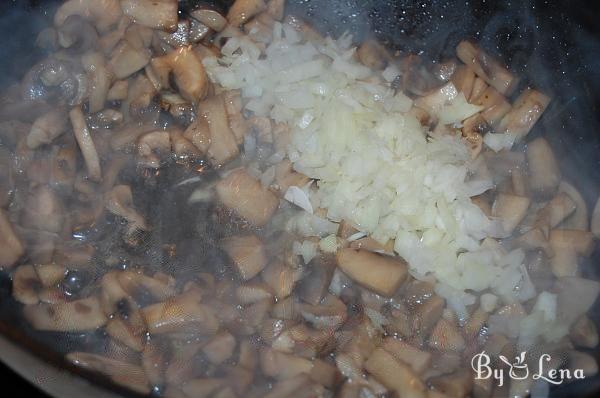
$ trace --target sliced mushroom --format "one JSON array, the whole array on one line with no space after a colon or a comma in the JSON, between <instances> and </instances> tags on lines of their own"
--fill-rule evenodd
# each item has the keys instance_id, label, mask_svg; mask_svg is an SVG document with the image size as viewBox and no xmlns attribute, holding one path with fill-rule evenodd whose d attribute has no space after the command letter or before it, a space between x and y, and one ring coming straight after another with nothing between
<instances>
[{"instance_id":1,"label":"sliced mushroom","mask_svg":"<svg viewBox=\"0 0 600 398\"><path fill-rule=\"evenodd\" d=\"M117 341L118 341L124 344L128 347L139 352L143 351L144 347L144 338L145 330L141 328L136 328L129 324L125 320L118 318L113 318L108 321L105 328L107 334Z\"/></svg>"},{"instance_id":2,"label":"sliced mushroom","mask_svg":"<svg viewBox=\"0 0 600 398\"><path fill-rule=\"evenodd\" d=\"M230 7L227 15L227 19L230 24L235 27L238 27L248 21L253 17L266 9L267 7L264 0L236 0L232 6Z\"/></svg>"},{"instance_id":3,"label":"sliced mushroom","mask_svg":"<svg viewBox=\"0 0 600 398\"><path fill-rule=\"evenodd\" d=\"M546 109L551 99L539 91L528 89L523 92L515 101L512 108L501 120L496 130L499 132L512 134L517 142L523 139L530 131Z\"/></svg>"},{"instance_id":4,"label":"sliced mushroom","mask_svg":"<svg viewBox=\"0 0 600 398\"><path fill-rule=\"evenodd\" d=\"M298 292L298 296L305 302L316 306L326 295L335 271L336 265L335 256L323 254L314 258L309 264L308 274L300 283Z\"/></svg>"},{"instance_id":5,"label":"sliced mushroom","mask_svg":"<svg viewBox=\"0 0 600 398\"><path fill-rule=\"evenodd\" d=\"M57 109L53 109L35 120L27 137L27 146L31 149L35 149L43 145L50 143L67 130L67 120L64 111Z\"/></svg>"},{"instance_id":6,"label":"sliced mushroom","mask_svg":"<svg viewBox=\"0 0 600 398\"><path fill-rule=\"evenodd\" d=\"M144 48L136 48L127 42L123 40L111 53L109 64L109 69L114 75L116 79L124 79L130 76L134 73L144 68L150 62L151 55L150 51Z\"/></svg>"},{"instance_id":7,"label":"sliced mushroom","mask_svg":"<svg viewBox=\"0 0 600 398\"><path fill-rule=\"evenodd\" d=\"M239 154L239 151L234 133L231 129L223 95L218 95L209 98L203 101L198 105L199 113L199 118L204 117L209 127L211 140L208 149L208 154L213 164L217 166L221 166L230 161Z\"/></svg>"},{"instance_id":8,"label":"sliced mushroom","mask_svg":"<svg viewBox=\"0 0 600 398\"><path fill-rule=\"evenodd\" d=\"M342 271L352 279L377 293L388 297L393 295L401 284L405 281L408 274L406 263L399 258L395 258L376 254L365 250L356 250L348 248L339 250L336 255L338 266Z\"/></svg>"},{"instance_id":9,"label":"sliced mushroom","mask_svg":"<svg viewBox=\"0 0 600 398\"><path fill-rule=\"evenodd\" d=\"M107 101L116 101L123 100L127 98L129 84L128 80L118 80L113 83L109 90L107 94Z\"/></svg>"},{"instance_id":10,"label":"sliced mushroom","mask_svg":"<svg viewBox=\"0 0 600 398\"><path fill-rule=\"evenodd\" d=\"M270 191L264 188L258 180L249 175L245 169L241 168L232 171L216 185L216 191L220 200L225 206L234 210L237 214L256 226L262 226L267 223L279 205L279 201L275 195Z\"/></svg>"},{"instance_id":11,"label":"sliced mushroom","mask_svg":"<svg viewBox=\"0 0 600 398\"><path fill-rule=\"evenodd\" d=\"M190 14L196 20L205 25L214 31L219 32L223 30L227 24L226 18L216 11L212 9L208 8L200 8L192 11Z\"/></svg>"},{"instance_id":12,"label":"sliced mushroom","mask_svg":"<svg viewBox=\"0 0 600 398\"><path fill-rule=\"evenodd\" d=\"M177 0L122 0L121 5L123 13L132 18L135 23L148 27L172 32L177 29L178 15L178 4Z\"/></svg>"},{"instance_id":13,"label":"sliced mushroom","mask_svg":"<svg viewBox=\"0 0 600 398\"><path fill-rule=\"evenodd\" d=\"M87 298L70 302L65 302L54 304L37 304L25 306L23 310L25 317L35 329L49 331L69 331L73 332L80 331L93 330L103 326L108 321L101 308L99 300L95 297Z\"/></svg>"},{"instance_id":14,"label":"sliced mushroom","mask_svg":"<svg viewBox=\"0 0 600 398\"><path fill-rule=\"evenodd\" d=\"M397 360L389 353L382 348L376 348L365 363L365 369L387 388L397 393L400 397L422 398L426 398L426 390L425 386L418 376L414 373L410 367Z\"/></svg>"},{"instance_id":15,"label":"sliced mushroom","mask_svg":"<svg viewBox=\"0 0 600 398\"><path fill-rule=\"evenodd\" d=\"M222 332L212 338L202 349L202 351L210 362L217 365L222 363L232 356L236 346L236 341L234 336L227 332Z\"/></svg>"},{"instance_id":16,"label":"sliced mushroom","mask_svg":"<svg viewBox=\"0 0 600 398\"><path fill-rule=\"evenodd\" d=\"M101 111L104 107L108 92L110 88L111 80L111 76L106 67L104 56L99 53L87 53L82 58L82 62L84 69L88 72L89 90L89 113L95 113Z\"/></svg>"},{"instance_id":17,"label":"sliced mushroom","mask_svg":"<svg viewBox=\"0 0 600 398\"><path fill-rule=\"evenodd\" d=\"M206 305L201 303L201 295L193 291L189 291L172 298L164 302L151 305L142 309L142 313L148 327L148 332L158 334L174 332L188 332L204 334L215 334L219 327L219 321L213 312L213 309Z\"/></svg>"},{"instance_id":18,"label":"sliced mushroom","mask_svg":"<svg viewBox=\"0 0 600 398\"><path fill-rule=\"evenodd\" d=\"M391 58L384 47L379 43L375 40L371 39L366 41L359 46L357 50L357 55L360 61L366 66L372 69L377 70L383 70Z\"/></svg>"},{"instance_id":19,"label":"sliced mushroom","mask_svg":"<svg viewBox=\"0 0 600 398\"><path fill-rule=\"evenodd\" d=\"M277 261L274 261L261 272L261 277L274 293L278 300L284 299L290 295L296 282L297 274L293 269Z\"/></svg>"},{"instance_id":20,"label":"sliced mushroom","mask_svg":"<svg viewBox=\"0 0 600 398\"><path fill-rule=\"evenodd\" d=\"M576 204L567 193L559 193L544 206L537 214L537 219L535 225L540 228L548 235L550 229L555 227L576 210Z\"/></svg>"},{"instance_id":21,"label":"sliced mushroom","mask_svg":"<svg viewBox=\"0 0 600 398\"><path fill-rule=\"evenodd\" d=\"M468 41L461 41L457 47L456 51L458 58L475 71L476 74L501 93L505 95L511 95L518 85L518 78L506 68L476 45Z\"/></svg>"},{"instance_id":22,"label":"sliced mushroom","mask_svg":"<svg viewBox=\"0 0 600 398\"><path fill-rule=\"evenodd\" d=\"M574 201L576 208L573 214L567 217L560 225L561 228L568 229L576 229L585 231L589 230L589 214L587 204L579 191L571 184L563 180L559 185L558 192L562 192L566 194Z\"/></svg>"},{"instance_id":23,"label":"sliced mushroom","mask_svg":"<svg viewBox=\"0 0 600 398\"><path fill-rule=\"evenodd\" d=\"M435 390L441 392L444 396L461 398L469 396L473 388L473 378L470 372L464 368L453 373L432 378L428 382Z\"/></svg>"},{"instance_id":24,"label":"sliced mushroom","mask_svg":"<svg viewBox=\"0 0 600 398\"><path fill-rule=\"evenodd\" d=\"M554 247L564 248L569 247L573 249L578 255L587 256L591 255L595 247L594 236L589 232L577 230L555 229L550 232L549 238L550 244Z\"/></svg>"},{"instance_id":25,"label":"sliced mushroom","mask_svg":"<svg viewBox=\"0 0 600 398\"><path fill-rule=\"evenodd\" d=\"M135 299L141 297L146 297L151 296L154 300L163 301L174 296L176 292L175 287L175 279L162 273L156 273L152 278L140 272L124 271L118 274L117 278L120 285L127 294ZM142 299L136 299L137 302L142 303Z\"/></svg>"},{"instance_id":26,"label":"sliced mushroom","mask_svg":"<svg viewBox=\"0 0 600 398\"><path fill-rule=\"evenodd\" d=\"M262 243L259 238L254 235L236 236L225 239L221 242L221 246L225 252L229 255L236 267L240 276L243 280L247 280L251 279L259 273L265 268L267 261L265 250Z\"/></svg>"},{"instance_id":27,"label":"sliced mushroom","mask_svg":"<svg viewBox=\"0 0 600 398\"><path fill-rule=\"evenodd\" d=\"M21 223L25 228L31 228L54 233L59 233L63 231L65 220L65 210L62 202L57 194L53 190L46 186L39 186L30 193L26 201Z\"/></svg>"},{"instance_id":28,"label":"sliced mushroom","mask_svg":"<svg viewBox=\"0 0 600 398\"><path fill-rule=\"evenodd\" d=\"M419 349L401 340L391 337L386 337L383 342L382 347L388 352L393 355L395 359L407 364L418 374L422 374L429 366L431 362L431 353Z\"/></svg>"},{"instance_id":29,"label":"sliced mushroom","mask_svg":"<svg viewBox=\"0 0 600 398\"><path fill-rule=\"evenodd\" d=\"M195 54L190 46L178 48L170 53L161 57L153 58L151 62L152 67L163 87L169 87L169 75L173 71L175 82L183 98L195 103L207 96L209 85L208 79L202 63Z\"/></svg>"},{"instance_id":30,"label":"sliced mushroom","mask_svg":"<svg viewBox=\"0 0 600 398\"><path fill-rule=\"evenodd\" d=\"M116 383L127 387L139 393L144 394L150 393L150 387L146 376L143 369L136 365L99 355L95 354L80 352L67 353L67 359L76 365L86 369L102 373L110 378Z\"/></svg>"},{"instance_id":31,"label":"sliced mushroom","mask_svg":"<svg viewBox=\"0 0 600 398\"><path fill-rule=\"evenodd\" d=\"M559 184L561 179L561 175L558 163L548 142L543 138L538 138L528 143L527 148L527 158L529 169L529 185L533 192L544 197L552 196Z\"/></svg>"},{"instance_id":32,"label":"sliced mushroom","mask_svg":"<svg viewBox=\"0 0 600 398\"><path fill-rule=\"evenodd\" d=\"M261 283L254 283L250 282L239 286L236 290L236 296L239 301L242 305L246 305L256 303L265 300L273 299L273 294L270 288L267 284Z\"/></svg>"},{"instance_id":33,"label":"sliced mushroom","mask_svg":"<svg viewBox=\"0 0 600 398\"><path fill-rule=\"evenodd\" d=\"M268 348L262 348L260 352L260 360L261 368L264 374L270 377L273 377L279 380L292 378L301 374L310 374L313 364L310 360L281 352Z\"/></svg>"},{"instance_id":34,"label":"sliced mushroom","mask_svg":"<svg viewBox=\"0 0 600 398\"><path fill-rule=\"evenodd\" d=\"M298 308L303 318L315 328L321 330L326 330L330 331L338 328L343 324L347 317L347 311L346 306L340 299L335 296L330 294L323 299L321 303L317 305L305 304L300 304Z\"/></svg>"},{"instance_id":35,"label":"sliced mushroom","mask_svg":"<svg viewBox=\"0 0 600 398\"><path fill-rule=\"evenodd\" d=\"M141 165L150 168L160 168L166 157L170 155L172 147L171 144L171 140L169 132L163 131L154 131L143 135L139 138L137 147Z\"/></svg>"},{"instance_id":36,"label":"sliced mushroom","mask_svg":"<svg viewBox=\"0 0 600 398\"><path fill-rule=\"evenodd\" d=\"M190 141L200 152L202 154L206 154L211 145L211 131L210 126L206 117L202 115L200 115L188 126L183 135L183 137Z\"/></svg>"},{"instance_id":37,"label":"sliced mushroom","mask_svg":"<svg viewBox=\"0 0 600 398\"><path fill-rule=\"evenodd\" d=\"M230 128L234 135L238 145L241 145L248 130L248 124L242 114L242 100L240 90L228 90L223 93L223 98ZM270 119L267 119L266 122L270 125ZM258 126L249 123L255 128Z\"/></svg>"},{"instance_id":38,"label":"sliced mushroom","mask_svg":"<svg viewBox=\"0 0 600 398\"><path fill-rule=\"evenodd\" d=\"M496 199L492 207L492 216L496 217L502 221L504 236L509 236L517 226L525 217L531 202L529 198L515 195L503 194L499 194Z\"/></svg>"},{"instance_id":39,"label":"sliced mushroom","mask_svg":"<svg viewBox=\"0 0 600 398\"><path fill-rule=\"evenodd\" d=\"M466 344L464 338L454 322L443 318L441 318L437 323L430 336L428 344L432 348L444 351L448 351L448 350L460 352L465 348Z\"/></svg>"},{"instance_id":40,"label":"sliced mushroom","mask_svg":"<svg viewBox=\"0 0 600 398\"><path fill-rule=\"evenodd\" d=\"M131 188L126 185L117 185L106 195L106 208L112 213L123 218L128 221L130 230L140 230L144 231L149 229L143 216L136 211L133 204L133 198Z\"/></svg>"},{"instance_id":41,"label":"sliced mushroom","mask_svg":"<svg viewBox=\"0 0 600 398\"><path fill-rule=\"evenodd\" d=\"M599 341L599 337L596 325L587 315L583 315L574 323L570 330L570 335L571 340L576 347L580 347L593 349L598 345Z\"/></svg>"},{"instance_id":42,"label":"sliced mushroom","mask_svg":"<svg viewBox=\"0 0 600 398\"><path fill-rule=\"evenodd\" d=\"M118 22L122 14L121 8L119 0L105 0L101 1L93 0L68 0L59 7L54 15L54 22L56 26L61 26L69 16L76 15L86 18L91 18L96 25L99 31L107 31L110 27Z\"/></svg>"},{"instance_id":43,"label":"sliced mushroom","mask_svg":"<svg viewBox=\"0 0 600 398\"><path fill-rule=\"evenodd\" d=\"M6 212L2 209L0 209L0 267L9 268L13 267L25 252L25 250L20 238L16 234Z\"/></svg>"},{"instance_id":44,"label":"sliced mushroom","mask_svg":"<svg viewBox=\"0 0 600 398\"><path fill-rule=\"evenodd\" d=\"M504 96L491 86L489 86L483 91L484 92L472 101L473 104L481 106L483 109L481 115L488 124L494 128L510 110L511 106Z\"/></svg>"},{"instance_id":45,"label":"sliced mushroom","mask_svg":"<svg viewBox=\"0 0 600 398\"><path fill-rule=\"evenodd\" d=\"M102 177L100 162L96 148L87 125L82 111L80 107L76 107L71 110L69 114L75 136L76 139L85 161L88 172L89 178L94 181L100 181Z\"/></svg>"},{"instance_id":46,"label":"sliced mushroom","mask_svg":"<svg viewBox=\"0 0 600 398\"><path fill-rule=\"evenodd\" d=\"M20 302L27 305L36 304L39 302L39 291L43 286L41 281L37 274L34 266L30 265L24 265L17 267L13 274L13 279L12 294L15 299Z\"/></svg>"},{"instance_id":47,"label":"sliced mushroom","mask_svg":"<svg viewBox=\"0 0 600 398\"><path fill-rule=\"evenodd\" d=\"M558 279L556 286L556 290L558 294L557 301L557 318L564 322L566 325L570 325L576 320L587 312L592 306L596 300L600 291L600 283L593 280L576 277L563 277Z\"/></svg>"}]
</instances>

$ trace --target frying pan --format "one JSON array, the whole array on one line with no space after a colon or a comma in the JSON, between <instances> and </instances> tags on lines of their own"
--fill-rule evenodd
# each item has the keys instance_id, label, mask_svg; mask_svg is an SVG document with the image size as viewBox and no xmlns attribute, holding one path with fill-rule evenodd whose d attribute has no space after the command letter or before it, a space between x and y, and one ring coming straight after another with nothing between
<instances>
[{"instance_id":1,"label":"frying pan","mask_svg":"<svg viewBox=\"0 0 600 398\"><path fill-rule=\"evenodd\" d=\"M318 28L335 36L350 30L357 42L372 36L401 51L418 53L431 60L452 56L456 45L462 38L475 38L489 52L502 58L516 74L524 77L521 84L534 86L552 95L553 102L531 134L545 134L561 163L563 174L578 187L591 207L600 193L600 66L600 28L594 19L600 10L600 4L592 0L565 1L561 2L536 0L518 1L454 0L399 1L373 0L288 0L287 11L307 19ZM0 271L0 359L22 376L53 396L68 397L112 397L137 395L99 376L74 367L64 360L58 348L75 347L94 337L87 334L67 337L34 332L22 319L19 306L11 298L11 284L7 275ZM50 23L52 12L59 0L4 0L0 5L0 87L4 87L18 79L42 54L35 49L34 42L37 32ZM552 397L600 396L600 376L554 388L551 393ZM600 265L600 250L596 250L589 262L583 265L584 275L597 278L596 268ZM233 1L213 1L214 5L226 10ZM194 6L195 0L185 0L179 2L182 10ZM600 310L597 304L591 316L600 325ZM592 354L600 360L600 351L596 350Z\"/></svg>"}]
</instances>

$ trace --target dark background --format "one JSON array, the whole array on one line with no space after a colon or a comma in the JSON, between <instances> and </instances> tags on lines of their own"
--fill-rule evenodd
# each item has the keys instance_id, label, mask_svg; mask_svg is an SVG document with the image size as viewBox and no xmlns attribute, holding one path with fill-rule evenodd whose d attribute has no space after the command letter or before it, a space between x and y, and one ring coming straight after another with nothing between
<instances>
[{"instance_id":1,"label":"dark background","mask_svg":"<svg viewBox=\"0 0 600 398\"><path fill-rule=\"evenodd\" d=\"M564 166L563 172L581 191L591 204L598 196L600 185L600 47L600 25L597 21L600 10L600 1L587 0L559 1L519 0L513 1L457 0L398 1L373 0L288 0L290 11L307 17L336 35L350 29L358 40L374 33L381 39L403 51L424 52L424 56L436 59L452 54L456 42L463 38L477 38L488 51L502 56L515 72L525 77L523 84L541 88L554 96L553 103L533 133L545 132ZM48 25L54 0L0 0L0 87L4 87L20 78L33 63L43 55L33 45L38 31ZM0 381L7 381L26 397L44 396L0 363ZM555 396L599 396L598 377L576 387L555 391ZM590 266L598 266L600 256L597 250ZM182 9L194 4L193 0L180 1ZM226 7L232 1L217 1L221 6ZM0 316L0 324L8 319Z\"/></svg>"}]
</instances>

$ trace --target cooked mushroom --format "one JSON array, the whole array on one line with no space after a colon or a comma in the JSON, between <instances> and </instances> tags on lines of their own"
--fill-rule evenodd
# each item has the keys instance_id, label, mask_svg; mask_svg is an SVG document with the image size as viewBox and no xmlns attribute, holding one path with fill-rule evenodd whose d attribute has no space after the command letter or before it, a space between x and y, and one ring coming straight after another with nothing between
<instances>
[{"instance_id":1,"label":"cooked mushroom","mask_svg":"<svg viewBox=\"0 0 600 398\"><path fill-rule=\"evenodd\" d=\"M539 91L528 89L523 92L515 101L512 108L501 120L496 130L503 133L512 134L517 142L523 139L530 131L541 116L550 102L550 98Z\"/></svg>"},{"instance_id":2,"label":"cooked mushroom","mask_svg":"<svg viewBox=\"0 0 600 398\"><path fill-rule=\"evenodd\" d=\"M10 269L21 257L25 252L23 245L20 238L16 234L6 212L0 208L0 267L8 268Z\"/></svg>"},{"instance_id":3,"label":"cooked mushroom","mask_svg":"<svg viewBox=\"0 0 600 398\"><path fill-rule=\"evenodd\" d=\"M101 1L93 0L68 0L59 7L54 15L54 22L56 26L61 26L69 16L76 15L86 18L91 18L96 25L99 31L105 31L118 22L122 14L120 3L118 0L105 0Z\"/></svg>"},{"instance_id":4,"label":"cooked mushroom","mask_svg":"<svg viewBox=\"0 0 600 398\"><path fill-rule=\"evenodd\" d=\"M116 80L110 88L107 94L107 101L114 101L123 100L127 98L128 88L129 84L128 80Z\"/></svg>"},{"instance_id":5,"label":"cooked mushroom","mask_svg":"<svg viewBox=\"0 0 600 398\"><path fill-rule=\"evenodd\" d=\"M475 71L476 74L501 93L505 95L511 95L518 84L518 78L513 74L498 61L487 54L475 44L468 41L461 41L457 47L456 51L458 58Z\"/></svg>"},{"instance_id":6,"label":"cooked mushroom","mask_svg":"<svg viewBox=\"0 0 600 398\"><path fill-rule=\"evenodd\" d=\"M95 354L80 352L67 353L67 359L76 365L90 370L99 372L106 375L112 379L115 383L123 385L141 394L148 394L150 391L148 380L142 368L136 365L99 355Z\"/></svg>"},{"instance_id":7,"label":"cooked mushroom","mask_svg":"<svg viewBox=\"0 0 600 398\"><path fill-rule=\"evenodd\" d=\"M73 332L91 330L101 327L108 321L101 308L99 300L95 297L87 298L70 302L63 302L55 304L37 304L25 306L23 310L25 317L35 329L49 331L69 331Z\"/></svg>"},{"instance_id":8,"label":"cooked mushroom","mask_svg":"<svg viewBox=\"0 0 600 398\"><path fill-rule=\"evenodd\" d=\"M67 121L65 113L59 109L53 109L35 120L27 137L27 146L31 149L35 149L42 145L48 144L50 143L64 132L66 131L67 125Z\"/></svg>"},{"instance_id":9,"label":"cooked mushroom","mask_svg":"<svg viewBox=\"0 0 600 398\"><path fill-rule=\"evenodd\" d=\"M203 98L207 95L209 86L208 78L203 65L197 57L190 46L178 48L170 53L161 57L153 58L151 62L152 67L163 87L169 87L169 75L173 71L175 82L183 98L195 103Z\"/></svg>"},{"instance_id":10,"label":"cooked mushroom","mask_svg":"<svg viewBox=\"0 0 600 398\"><path fill-rule=\"evenodd\" d=\"M95 145L88 128L82 111L80 107L76 107L71 110L69 114L75 136L76 139L85 161L88 172L89 178L94 181L100 181L102 177L101 170L100 161L96 150Z\"/></svg>"},{"instance_id":11,"label":"cooked mushroom","mask_svg":"<svg viewBox=\"0 0 600 398\"><path fill-rule=\"evenodd\" d=\"M220 13L212 9L208 8L198 8L200 9L193 10L190 14L192 17L216 32L221 32L225 27L228 21Z\"/></svg>"},{"instance_id":12,"label":"cooked mushroom","mask_svg":"<svg viewBox=\"0 0 600 398\"><path fill-rule=\"evenodd\" d=\"M527 148L527 158L529 169L529 185L534 193L545 197L553 195L560 182L561 176L557 161L549 144L544 138L538 138L528 143Z\"/></svg>"},{"instance_id":13,"label":"cooked mushroom","mask_svg":"<svg viewBox=\"0 0 600 398\"><path fill-rule=\"evenodd\" d=\"M27 305L30 304L37 304L39 301L39 291L42 287L42 283L35 270L34 266L30 265L24 265L17 267L13 274L13 281L12 294L15 299L20 302Z\"/></svg>"},{"instance_id":14,"label":"cooked mushroom","mask_svg":"<svg viewBox=\"0 0 600 398\"><path fill-rule=\"evenodd\" d=\"M126 185L117 185L106 195L106 208L112 213L124 218L129 224L129 230L148 230L148 227L143 216L136 211L133 205L133 198L131 188Z\"/></svg>"},{"instance_id":15,"label":"cooked mushroom","mask_svg":"<svg viewBox=\"0 0 600 398\"><path fill-rule=\"evenodd\" d=\"M597 346L599 341L599 337L596 325L587 315L583 315L572 325L569 336L571 340L576 347L593 348Z\"/></svg>"},{"instance_id":16,"label":"cooked mushroom","mask_svg":"<svg viewBox=\"0 0 600 398\"><path fill-rule=\"evenodd\" d=\"M201 295L194 291L189 291L172 298L164 302L151 305L142 309L142 313L148 327L148 332L158 334L176 332L187 332L205 334L215 334L219 327L219 322L212 309L206 305L200 303L201 299Z\"/></svg>"},{"instance_id":17,"label":"cooked mushroom","mask_svg":"<svg viewBox=\"0 0 600 398\"><path fill-rule=\"evenodd\" d=\"M300 286L298 288L299 297L305 302L316 306L326 295L336 267L336 262L333 255L322 254L314 258L309 264L308 275L300 282Z\"/></svg>"},{"instance_id":18,"label":"cooked mushroom","mask_svg":"<svg viewBox=\"0 0 600 398\"><path fill-rule=\"evenodd\" d=\"M264 0L236 0L232 6L230 7L227 15L227 19L230 24L235 27L238 27L246 22L259 13L265 10L267 7Z\"/></svg>"},{"instance_id":19,"label":"cooked mushroom","mask_svg":"<svg viewBox=\"0 0 600 398\"><path fill-rule=\"evenodd\" d=\"M163 131L154 131L143 135L139 138L137 147L141 165L150 168L160 168L166 157L171 154L171 140L169 132Z\"/></svg>"},{"instance_id":20,"label":"cooked mushroom","mask_svg":"<svg viewBox=\"0 0 600 398\"><path fill-rule=\"evenodd\" d=\"M398 360L407 364L418 374L422 374L429 366L431 362L431 353L419 349L401 340L391 337L386 337L383 341L382 347L391 354Z\"/></svg>"},{"instance_id":21,"label":"cooked mushroom","mask_svg":"<svg viewBox=\"0 0 600 398\"><path fill-rule=\"evenodd\" d=\"M576 277L563 277L558 279L556 285L557 295L557 318L563 321L566 325L570 325L589 310L596 300L600 291L600 285L597 281Z\"/></svg>"},{"instance_id":22,"label":"cooked mushroom","mask_svg":"<svg viewBox=\"0 0 600 398\"><path fill-rule=\"evenodd\" d=\"M208 154L214 165L221 166L230 161L239 154L236 138L234 132L230 129L229 118L225 104L225 97L222 95L218 95L209 98L201 102L198 106L199 110L199 119L204 117L208 124L210 132L210 144L208 148Z\"/></svg>"},{"instance_id":23,"label":"cooked mushroom","mask_svg":"<svg viewBox=\"0 0 600 398\"><path fill-rule=\"evenodd\" d=\"M555 229L550 232L549 239L550 242L553 247L558 247L562 248L571 247L578 255L585 256L589 256L593 252L595 245L592 233L578 230Z\"/></svg>"},{"instance_id":24,"label":"cooked mushroom","mask_svg":"<svg viewBox=\"0 0 600 398\"><path fill-rule=\"evenodd\" d=\"M457 397L457 398L470 396L473 386L473 378L471 373L468 370L462 369L453 373L432 378L428 382L435 390L441 392L444 396L453 397Z\"/></svg>"},{"instance_id":25,"label":"cooked mushroom","mask_svg":"<svg viewBox=\"0 0 600 398\"><path fill-rule=\"evenodd\" d=\"M227 381L223 379L219 378L199 378L197 379L193 379L185 382L181 388L186 397L209 398L207 397L215 396L211 394L213 394L226 385Z\"/></svg>"},{"instance_id":26,"label":"cooked mushroom","mask_svg":"<svg viewBox=\"0 0 600 398\"><path fill-rule=\"evenodd\" d=\"M99 53L87 53L82 58L82 62L84 69L88 72L89 92L89 113L95 113L101 111L104 107L108 92L110 88L111 81L111 77L106 67L103 55Z\"/></svg>"},{"instance_id":27,"label":"cooked mushroom","mask_svg":"<svg viewBox=\"0 0 600 398\"><path fill-rule=\"evenodd\" d=\"M279 205L279 201L273 193L263 187L260 182L248 174L245 169L241 168L232 171L216 185L216 192L221 202L227 207L232 209L240 216L257 226L262 226L267 223Z\"/></svg>"},{"instance_id":28,"label":"cooked mushroom","mask_svg":"<svg viewBox=\"0 0 600 398\"><path fill-rule=\"evenodd\" d=\"M579 191L572 185L566 181L563 180L559 185L558 192L562 192L568 195L575 204L575 211L560 224L560 227L566 229L577 229L586 231L589 230L589 216L587 204Z\"/></svg>"},{"instance_id":29,"label":"cooked mushroom","mask_svg":"<svg viewBox=\"0 0 600 398\"><path fill-rule=\"evenodd\" d=\"M472 101L473 104L481 106L483 108L481 115L489 125L495 127L510 110L511 106L504 96L491 86L489 86L483 91L484 92Z\"/></svg>"},{"instance_id":30,"label":"cooked mushroom","mask_svg":"<svg viewBox=\"0 0 600 398\"><path fill-rule=\"evenodd\" d=\"M273 377L279 380L292 378L301 374L310 374L313 364L310 360L281 352L269 348L263 347L260 352L260 362L263 373L268 376Z\"/></svg>"},{"instance_id":31,"label":"cooked mushroom","mask_svg":"<svg viewBox=\"0 0 600 398\"><path fill-rule=\"evenodd\" d=\"M450 350L460 352L465 348L466 343L461 333L454 322L443 318L441 318L437 323L430 335L428 345L433 348L444 351Z\"/></svg>"},{"instance_id":32,"label":"cooked mushroom","mask_svg":"<svg viewBox=\"0 0 600 398\"><path fill-rule=\"evenodd\" d=\"M22 217L22 225L27 228L32 228L54 233L58 233L63 231L66 216L63 204L61 200L53 190L46 186L40 186L31 192L27 199Z\"/></svg>"},{"instance_id":33,"label":"cooked mushroom","mask_svg":"<svg viewBox=\"0 0 600 398\"><path fill-rule=\"evenodd\" d=\"M236 267L240 276L243 280L247 280L251 279L263 270L266 265L267 261L265 250L262 243L259 238L254 235L236 236L225 239L221 242L221 246L232 260Z\"/></svg>"},{"instance_id":34,"label":"cooked mushroom","mask_svg":"<svg viewBox=\"0 0 600 398\"><path fill-rule=\"evenodd\" d=\"M391 57L383 46L375 40L371 39L364 42L358 47L357 51L357 55L360 61L366 66L372 69L379 70L384 70Z\"/></svg>"},{"instance_id":35,"label":"cooked mushroom","mask_svg":"<svg viewBox=\"0 0 600 398\"><path fill-rule=\"evenodd\" d=\"M71 53L81 53L92 49L96 46L98 39L98 34L95 28L81 16L77 15L70 15L59 28L58 26L57 38L58 44L65 48L68 48Z\"/></svg>"},{"instance_id":36,"label":"cooked mushroom","mask_svg":"<svg viewBox=\"0 0 600 398\"><path fill-rule=\"evenodd\" d=\"M338 265L343 272L355 281L376 292L384 296L392 296L398 288L405 280L408 274L406 263L400 259L376 254L365 250L356 250L349 248L337 251L336 257Z\"/></svg>"},{"instance_id":37,"label":"cooked mushroom","mask_svg":"<svg viewBox=\"0 0 600 398\"><path fill-rule=\"evenodd\" d=\"M236 341L234 336L227 332L222 332L212 338L202 349L202 351L210 362L218 365L225 361L232 356L236 346Z\"/></svg>"},{"instance_id":38,"label":"cooked mushroom","mask_svg":"<svg viewBox=\"0 0 600 398\"><path fill-rule=\"evenodd\" d=\"M113 318L108 321L105 328L107 334L117 341L118 341L124 344L128 347L136 351L141 352L144 348L144 338L145 330L142 328L136 328L127 323L125 320L118 318Z\"/></svg>"},{"instance_id":39,"label":"cooked mushroom","mask_svg":"<svg viewBox=\"0 0 600 398\"><path fill-rule=\"evenodd\" d=\"M514 195L504 194L499 194L496 199L492 207L492 216L496 217L502 221L504 236L506 237L510 235L516 227L524 218L531 202L529 198Z\"/></svg>"},{"instance_id":40,"label":"cooked mushroom","mask_svg":"<svg viewBox=\"0 0 600 398\"><path fill-rule=\"evenodd\" d=\"M135 23L152 28L173 32L177 29L178 13L178 4L177 0L121 0L121 7L124 14L132 18Z\"/></svg>"},{"instance_id":41,"label":"cooked mushroom","mask_svg":"<svg viewBox=\"0 0 600 398\"><path fill-rule=\"evenodd\" d=\"M134 73L144 68L149 63L151 56L150 51L144 48L134 48L129 42L123 41L111 52L109 64L109 69L114 75L116 79L124 79L130 76Z\"/></svg>"},{"instance_id":42,"label":"cooked mushroom","mask_svg":"<svg viewBox=\"0 0 600 398\"><path fill-rule=\"evenodd\" d=\"M427 395L425 386L417 375L405 364L397 360L390 354L382 348L376 348L365 363L365 369L375 377L380 382L389 389L404 397L423 398Z\"/></svg>"}]
</instances>

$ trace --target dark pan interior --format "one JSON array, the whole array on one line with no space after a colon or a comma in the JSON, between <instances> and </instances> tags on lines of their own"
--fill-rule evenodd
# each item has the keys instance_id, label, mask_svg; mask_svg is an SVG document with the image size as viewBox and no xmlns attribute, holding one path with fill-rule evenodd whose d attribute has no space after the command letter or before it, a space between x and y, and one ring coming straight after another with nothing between
<instances>
[{"instance_id":1,"label":"dark pan interior","mask_svg":"<svg viewBox=\"0 0 600 398\"><path fill-rule=\"evenodd\" d=\"M401 51L420 53L434 61L453 55L456 43L463 38L473 38L480 41L486 50L503 58L517 74L525 77L521 85L538 87L553 96L553 102L532 134L546 134L562 164L564 175L578 187L591 207L600 193L600 67L600 28L595 19L600 9L598 1L495 1L475 0L471 1L433 0L422 1L348 0L288 0L288 12L305 17L323 31L336 35L350 30L357 42L372 35ZM56 0L3 0L0 4L0 86L4 87L18 79L42 55L33 45L37 31L49 23ZM11 300L10 281L5 273L0 272L0 333L59 367L66 367L122 394L126 390L67 365L53 347L68 345L72 349L94 337L86 334L67 337L33 332L22 319L19 306ZM555 388L551 396L583 396L594 397L600 395L600 376ZM584 273L595 277L600 263L600 250L596 250L588 263L584 265ZM179 2L183 11L198 2L193 0ZM226 9L233 1L215 1L219 7ZM592 317L600 325L600 311L597 305ZM600 351L593 354L600 360Z\"/></svg>"}]
</instances>

